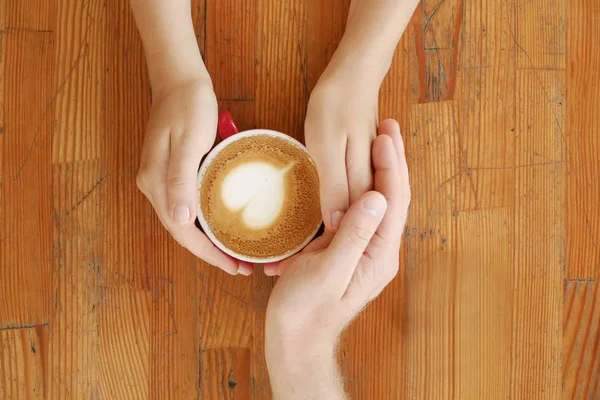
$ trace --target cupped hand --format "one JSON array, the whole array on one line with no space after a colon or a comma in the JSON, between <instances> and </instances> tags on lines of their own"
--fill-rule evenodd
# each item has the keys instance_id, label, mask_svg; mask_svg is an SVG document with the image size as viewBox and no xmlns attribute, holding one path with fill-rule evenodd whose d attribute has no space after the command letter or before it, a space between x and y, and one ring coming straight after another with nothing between
<instances>
[{"instance_id":1,"label":"cupped hand","mask_svg":"<svg viewBox=\"0 0 600 400\"><path fill-rule=\"evenodd\" d=\"M137 185L151 203L162 223L177 242L201 259L220 268L233 275L238 274L250 275L254 269L251 264L236 260L222 252L195 226L197 211L197 173L202 158L211 148L214 142L217 128L218 109L217 102L210 80L206 79L185 83L154 99L141 156L141 161L137 179Z\"/></svg>"},{"instance_id":2,"label":"cupped hand","mask_svg":"<svg viewBox=\"0 0 600 400\"><path fill-rule=\"evenodd\" d=\"M376 136L377 128L377 111L379 85L357 79L353 75L343 72L332 74L324 74L312 92L309 102L305 124L305 138L308 149L315 161L319 173L321 202L324 223L328 231L335 231L339 225L341 215L361 196L373 187L373 176L371 158L371 145Z\"/></svg>"},{"instance_id":3,"label":"cupped hand","mask_svg":"<svg viewBox=\"0 0 600 400\"><path fill-rule=\"evenodd\" d=\"M267 361L271 369L287 364L285 360L326 357L334 350L337 339L345 327L371 300L375 298L394 277L399 269L399 251L410 200L409 178L402 140L398 124L392 120L386 120L379 126L379 134L372 145L372 155L374 170L374 189L361 196L346 212L336 233L327 232L297 255L280 263L265 265L266 275L281 275L274 288L268 303L266 321L266 339Z\"/></svg>"}]
</instances>

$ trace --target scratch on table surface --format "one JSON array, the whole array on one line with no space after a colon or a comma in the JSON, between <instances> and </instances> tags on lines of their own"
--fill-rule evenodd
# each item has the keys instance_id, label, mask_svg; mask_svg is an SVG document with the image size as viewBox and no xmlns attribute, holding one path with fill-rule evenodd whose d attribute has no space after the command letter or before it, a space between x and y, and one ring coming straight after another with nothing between
<instances>
[{"instance_id":1,"label":"scratch on table surface","mask_svg":"<svg viewBox=\"0 0 600 400\"><path fill-rule=\"evenodd\" d=\"M46 327L50 325L47 321L46 323L36 324L13 325L9 325L2 327L0 327L0 331L9 330L28 329L42 327Z\"/></svg>"},{"instance_id":2,"label":"scratch on table surface","mask_svg":"<svg viewBox=\"0 0 600 400\"><path fill-rule=\"evenodd\" d=\"M67 217L71 214L89 197L104 181L108 176L108 174L105 174L99 181L95 183L93 187L73 206L71 210L66 213L65 216Z\"/></svg>"},{"instance_id":3,"label":"scratch on table surface","mask_svg":"<svg viewBox=\"0 0 600 400\"><path fill-rule=\"evenodd\" d=\"M551 99L546 88L543 83L538 73L539 68L536 68L531 58L528 53L517 40L515 33L510 22L509 6L507 0L504 0L508 15L507 22L510 34L515 45L522 51L529 63L530 67L543 91L548 103L552 103ZM591 225L589 216L584 203L581 208L588 231L588 233L593 239L591 242L594 249L598 252L597 240ZM549 107L553 115L559 132L565 147L565 151L570 155L570 150L568 142L562 129L558 115L553 107ZM581 193L581 186L578 178L575 177L576 190ZM578 201L583 201L581 197L577 197ZM600 266L600 260L598 264Z\"/></svg>"},{"instance_id":4,"label":"scratch on table surface","mask_svg":"<svg viewBox=\"0 0 600 400\"><path fill-rule=\"evenodd\" d=\"M227 294L241 303L245 306L247 306L247 302L242 299L238 296L237 296L225 289L221 287L220 290Z\"/></svg>"}]
</instances>

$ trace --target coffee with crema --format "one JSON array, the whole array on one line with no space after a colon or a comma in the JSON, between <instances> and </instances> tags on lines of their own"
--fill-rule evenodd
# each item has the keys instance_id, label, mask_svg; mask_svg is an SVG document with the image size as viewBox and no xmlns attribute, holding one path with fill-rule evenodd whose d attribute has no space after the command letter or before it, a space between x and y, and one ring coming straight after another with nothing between
<instances>
[{"instance_id":1,"label":"coffee with crema","mask_svg":"<svg viewBox=\"0 0 600 400\"><path fill-rule=\"evenodd\" d=\"M318 175L315 165L303 149L291 141L266 133L261 133L234 141L218 153L211 161L202 178L200 193L200 207L205 220L215 238L232 251L245 257L265 259L281 256L300 247L312 238L321 224Z\"/></svg>"}]
</instances>

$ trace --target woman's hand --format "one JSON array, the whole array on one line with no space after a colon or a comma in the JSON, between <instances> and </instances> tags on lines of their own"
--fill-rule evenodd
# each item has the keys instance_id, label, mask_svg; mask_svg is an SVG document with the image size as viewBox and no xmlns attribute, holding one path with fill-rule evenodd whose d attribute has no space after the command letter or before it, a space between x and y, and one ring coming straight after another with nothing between
<instances>
[{"instance_id":1,"label":"woman's hand","mask_svg":"<svg viewBox=\"0 0 600 400\"><path fill-rule=\"evenodd\" d=\"M319 174L321 190L321 206L325 225L328 231L335 231L339 225L341 216L359 197L372 188L373 178L371 158L371 145L376 136L377 124L379 83L355 79L355 75L346 71L337 70L332 74L325 73L319 81L310 97L305 125L305 138L308 149L316 162Z\"/></svg>"},{"instance_id":2,"label":"woman's hand","mask_svg":"<svg viewBox=\"0 0 600 400\"><path fill-rule=\"evenodd\" d=\"M217 128L218 109L215 95L209 79L199 79L179 85L162 94L154 100L142 151L140 168L137 179L138 187L150 201L163 224L176 240L195 255L233 275L237 274L250 275L253 269L252 265L236 260L219 250L195 225L198 198L197 187L197 173L202 158L211 148L214 142Z\"/></svg>"},{"instance_id":3,"label":"woman's hand","mask_svg":"<svg viewBox=\"0 0 600 400\"><path fill-rule=\"evenodd\" d=\"M272 381L275 398L342 398L334 356L337 340L342 331L359 312L384 289L397 273L399 265L399 250L410 201L409 179L403 144L398 125L395 121L389 120L382 123L372 147L375 192L371 191L364 194L352 205L342 219L337 233L327 232L297 255L280 263L264 265L266 275L281 275L272 292L267 309L265 332L266 336L266 357ZM296 392L307 397L293 397Z\"/></svg>"}]
</instances>

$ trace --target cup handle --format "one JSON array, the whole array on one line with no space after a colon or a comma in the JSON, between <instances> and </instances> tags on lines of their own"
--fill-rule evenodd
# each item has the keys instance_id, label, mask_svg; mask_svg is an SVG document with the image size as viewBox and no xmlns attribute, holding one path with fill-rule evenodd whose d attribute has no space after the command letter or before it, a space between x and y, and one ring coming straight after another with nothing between
<instances>
[{"instance_id":1,"label":"cup handle","mask_svg":"<svg viewBox=\"0 0 600 400\"><path fill-rule=\"evenodd\" d=\"M219 114L218 121L217 132L221 139L224 140L240 132L235 124L232 115L228 111L224 111Z\"/></svg>"}]
</instances>

